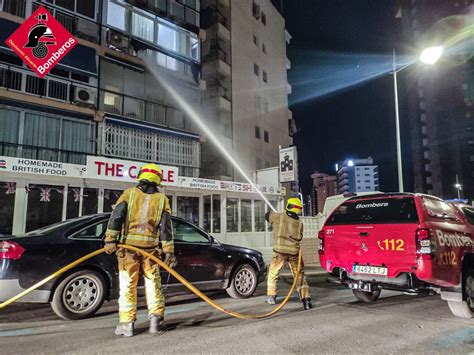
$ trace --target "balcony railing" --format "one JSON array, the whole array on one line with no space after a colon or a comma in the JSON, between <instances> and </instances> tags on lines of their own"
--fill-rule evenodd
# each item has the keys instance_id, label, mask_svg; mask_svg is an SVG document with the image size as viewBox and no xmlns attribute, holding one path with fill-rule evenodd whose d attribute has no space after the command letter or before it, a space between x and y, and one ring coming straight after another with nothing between
<instances>
[{"instance_id":1,"label":"balcony railing","mask_svg":"<svg viewBox=\"0 0 474 355\"><path fill-rule=\"evenodd\" d=\"M42 79L29 70L9 65L0 64L0 86L11 90L31 94L37 96L71 103L73 102L90 106L96 106L97 89L86 84L78 83L50 76L49 75ZM88 100L81 101L77 94L79 90L86 90L89 96Z\"/></svg>"},{"instance_id":2,"label":"balcony railing","mask_svg":"<svg viewBox=\"0 0 474 355\"><path fill-rule=\"evenodd\" d=\"M94 155L92 153L73 151L43 147L24 145L14 143L0 142L0 156L5 156L48 161L53 161L65 163L80 164L86 164L87 159L87 155Z\"/></svg>"},{"instance_id":3,"label":"balcony railing","mask_svg":"<svg viewBox=\"0 0 474 355\"><path fill-rule=\"evenodd\" d=\"M57 21L61 23L67 30L75 36L91 41L91 42L100 43L100 26L95 21L89 20L82 16L74 15L65 11L62 11L54 7L43 4L33 3L33 13L40 5L45 7L54 17ZM24 3L26 1L16 0L20 3Z\"/></svg>"},{"instance_id":4,"label":"balcony railing","mask_svg":"<svg viewBox=\"0 0 474 355\"><path fill-rule=\"evenodd\" d=\"M182 112L172 107L130 96L106 90L100 90L99 101L99 109L105 112L138 120L149 122L172 128L186 129L184 119Z\"/></svg>"},{"instance_id":5,"label":"balcony railing","mask_svg":"<svg viewBox=\"0 0 474 355\"><path fill-rule=\"evenodd\" d=\"M176 137L139 129L130 128L112 124L106 123L103 128L102 133L102 153L103 155L132 160L147 161L153 161L171 165L196 168L200 168L200 143L193 139Z\"/></svg>"},{"instance_id":6,"label":"balcony railing","mask_svg":"<svg viewBox=\"0 0 474 355\"><path fill-rule=\"evenodd\" d=\"M18 0L2 0L4 1L0 1L0 11L6 12L10 14L24 18L25 17L26 9L26 1Z\"/></svg>"}]
</instances>

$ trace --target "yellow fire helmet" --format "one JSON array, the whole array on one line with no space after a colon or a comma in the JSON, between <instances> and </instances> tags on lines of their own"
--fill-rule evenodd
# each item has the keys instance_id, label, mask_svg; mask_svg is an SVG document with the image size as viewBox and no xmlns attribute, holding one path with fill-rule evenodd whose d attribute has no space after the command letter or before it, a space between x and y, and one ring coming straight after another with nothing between
<instances>
[{"instance_id":1,"label":"yellow fire helmet","mask_svg":"<svg viewBox=\"0 0 474 355\"><path fill-rule=\"evenodd\" d=\"M140 168L138 176L138 180L140 181L145 180L158 186L161 184L162 176L162 169L157 165L152 163L144 166Z\"/></svg>"},{"instance_id":2,"label":"yellow fire helmet","mask_svg":"<svg viewBox=\"0 0 474 355\"><path fill-rule=\"evenodd\" d=\"M289 198L287 202L286 209L288 211L296 213L297 215L301 215L303 206L301 200L298 198Z\"/></svg>"}]
</instances>

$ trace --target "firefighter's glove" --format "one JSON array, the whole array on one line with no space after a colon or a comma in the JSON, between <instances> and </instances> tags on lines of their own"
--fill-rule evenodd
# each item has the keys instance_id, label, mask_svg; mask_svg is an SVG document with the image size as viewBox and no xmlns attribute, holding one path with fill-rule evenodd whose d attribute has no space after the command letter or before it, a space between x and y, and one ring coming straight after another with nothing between
<instances>
[{"instance_id":1,"label":"firefighter's glove","mask_svg":"<svg viewBox=\"0 0 474 355\"><path fill-rule=\"evenodd\" d=\"M106 241L104 246L105 252L106 254L110 255L116 252L117 250L117 242L115 241Z\"/></svg>"},{"instance_id":2,"label":"firefighter's glove","mask_svg":"<svg viewBox=\"0 0 474 355\"><path fill-rule=\"evenodd\" d=\"M165 264L172 268L174 268L176 267L178 263L174 253L165 253L165 257L164 262Z\"/></svg>"}]
</instances>

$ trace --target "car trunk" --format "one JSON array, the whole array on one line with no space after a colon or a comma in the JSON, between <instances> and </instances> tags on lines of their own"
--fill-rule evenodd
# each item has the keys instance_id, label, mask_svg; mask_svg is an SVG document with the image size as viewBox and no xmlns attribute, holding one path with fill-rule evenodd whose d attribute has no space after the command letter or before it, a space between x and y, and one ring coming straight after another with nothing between
<instances>
[{"instance_id":1,"label":"car trunk","mask_svg":"<svg viewBox=\"0 0 474 355\"><path fill-rule=\"evenodd\" d=\"M374 275L385 276L389 278L397 277L401 272L411 272L416 265L416 232L419 226L418 217L414 197L384 197L349 200L338 207L326 222L324 229L324 251L325 259L331 262L332 266L344 268L349 274Z\"/></svg>"}]
</instances>

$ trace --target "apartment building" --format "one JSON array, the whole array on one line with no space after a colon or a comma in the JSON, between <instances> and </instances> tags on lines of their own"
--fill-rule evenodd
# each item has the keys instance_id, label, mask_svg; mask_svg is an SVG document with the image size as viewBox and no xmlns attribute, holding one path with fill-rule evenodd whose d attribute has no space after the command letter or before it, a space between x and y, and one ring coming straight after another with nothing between
<instances>
[{"instance_id":1,"label":"apartment building","mask_svg":"<svg viewBox=\"0 0 474 355\"><path fill-rule=\"evenodd\" d=\"M364 192L379 191L379 185L378 166L373 164L373 159L370 157L365 159L347 159L337 164L337 174L339 194L354 192Z\"/></svg>"},{"instance_id":2,"label":"apartment building","mask_svg":"<svg viewBox=\"0 0 474 355\"><path fill-rule=\"evenodd\" d=\"M203 77L208 85L203 100L203 104L206 115L223 143L242 164L247 171L253 171L278 165L278 146L287 147L292 144L290 125L292 117L288 107L288 95L292 92L287 80L287 71L292 66L286 55L286 47L291 38L285 27L285 20L269 0L202 0L202 26L206 31L206 39L202 47ZM214 148L204 142L202 169L203 175L226 179L242 179L222 157L213 152Z\"/></svg>"},{"instance_id":3,"label":"apartment building","mask_svg":"<svg viewBox=\"0 0 474 355\"><path fill-rule=\"evenodd\" d=\"M11 168L11 157L22 159L35 175L5 173L0 176L0 224L2 233L11 233L12 225L17 231L29 230L67 218L99 211L109 211L120 193L99 186L89 187L63 183L54 173L54 167L85 166L90 158L96 156L142 162L151 161L178 168L179 176L198 177L200 172L201 143L199 133L149 71L140 56L145 54L157 66L169 74L174 85L191 100L200 105L202 89L200 74L201 47L200 28L200 6L197 0L176 1L68 0L2 0L0 4L0 110L0 163L4 169ZM39 6L44 6L79 42L63 60L43 79L37 77L4 42ZM41 175L45 166L32 168L39 161L57 163L47 166L49 173ZM15 203L20 210L14 212ZM63 174L58 167L57 172Z\"/></svg>"},{"instance_id":4,"label":"apartment building","mask_svg":"<svg viewBox=\"0 0 474 355\"><path fill-rule=\"evenodd\" d=\"M444 56L433 66L418 65L407 78L402 90L406 90L406 102L402 102L408 109L411 132L415 192L432 194L447 199L458 197L457 183L462 184L461 197L472 201L474 197L474 63L471 50L456 52L458 47L447 48ZM457 34L472 25L472 11L474 0L445 0L441 1L421 0L399 0L402 27L406 42L411 54L428 46L441 45ZM469 43L472 37L464 39L463 43Z\"/></svg>"}]
</instances>

